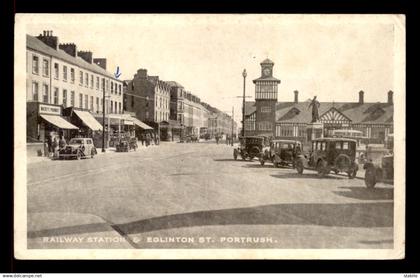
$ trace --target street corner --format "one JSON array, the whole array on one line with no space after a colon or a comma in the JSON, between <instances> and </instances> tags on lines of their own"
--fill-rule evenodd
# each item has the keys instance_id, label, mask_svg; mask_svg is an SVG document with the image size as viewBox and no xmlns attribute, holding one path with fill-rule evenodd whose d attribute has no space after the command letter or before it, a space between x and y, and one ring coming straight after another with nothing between
<instances>
[{"instance_id":1,"label":"street corner","mask_svg":"<svg viewBox=\"0 0 420 278\"><path fill-rule=\"evenodd\" d=\"M27 246L28 249L100 249L102 248L111 249L131 248L131 246L124 237L114 230L111 223L109 223L102 218L91 214L82 213L60 212L43 212L39 213L28 213L27 237L28 241Z\"/></svg>"}]
</instances>

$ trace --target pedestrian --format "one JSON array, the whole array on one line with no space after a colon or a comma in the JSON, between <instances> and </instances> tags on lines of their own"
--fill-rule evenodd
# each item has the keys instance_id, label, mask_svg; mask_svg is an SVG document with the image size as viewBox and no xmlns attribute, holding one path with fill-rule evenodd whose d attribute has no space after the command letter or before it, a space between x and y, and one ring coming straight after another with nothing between
<instances>
[{"instance_id":1,"label":"pedestrian","mask_svg":"<svg viewBox=\"0 0 420 278\"><path fill-rule=\"evenodd\" d=\"M58 156L58 153L59 141L57 137L58 136L55 136L52 143L53 152L53 156L54 158Z\"/></svg>"},{"instance_id":2,"label":"pedestrian","mask_svg":"<svg viewBox=\"0 0 420 278\"><path fill-rule=\"evenodd\" d=\"M51 131L47 136L47 141L48 151L48 155L46 156L50 157L50 156L53 151L52 145L53 139Z\"/></svg>"},{"instance_id":3,"label":"pedestrian","mask_svg":"<svg viewBox=\"0 0 420 278\"><path fill-rule=\"evenodd\" d=\"M146 147L148 147L150 145L151 137L149 133L147 133L146 136Z\"/></svg>"},{"instance_id":4,"label":"pedestrian","mask_svg":"<svg viewBox=\"0 0 420 278\"><path fill-rule=\"evenodd\" d=\"M159 134L157 134L156 139L157 145L161 144L160 143L160 138Z\"/></svg>"},{"instance_id":5,"label":"pedestrian","mask_svg":"<svg viewBox=\"0 0 420 278\"><path fill-rule=\"evenodd\" d=\"M59 148L61 149L65 148L66 144L66 139L65 141L64 135L62 135L59 141Z\"/></svg>"},{"instance_id":6,"label":"pedestrian","mask_svg":"<svg viewBox=\"0 0 420 278\"><path fill-rule=\"evenodd\" d=\"M216 134L215 139L216 139L216 143L219 144L219 136L220 135Z\"/></svg>"},{"instance_id":7,"label":"pedestrian","mask_svg":"<svg viewBox=\"0 0 420 278\"><path fill-rule=\"evenodd\" d=\"M154 141L154 145L157 145L157 135L158 134L154 133L154 139L153 137Z\"/></svg>"},{"instance_id":8,"label":"pedestrian","mask_svg":"<svg viewBox=\"0 0 420 278\"><path fill-rule=\"evenodd\" d=\"M144 146L145 136L145 134L143 133L141 133L140 138L142 146Z\"/></svg>"}]
</instances>

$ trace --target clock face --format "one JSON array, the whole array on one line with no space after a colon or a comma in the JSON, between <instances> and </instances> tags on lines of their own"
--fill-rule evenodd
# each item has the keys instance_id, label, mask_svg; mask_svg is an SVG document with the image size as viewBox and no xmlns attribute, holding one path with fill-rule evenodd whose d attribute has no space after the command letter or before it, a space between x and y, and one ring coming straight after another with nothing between
<instances>
[{"instance_id":1,"label":"clock face","mask_svg":"<svg viewBox=\"0 0 420 278\"><path fill-rule=\"evenodd\" d=\"M269 68L264 68L263 71L264 76L270 76L271 74L271 69Z\"/></svg>"}]
</instances>

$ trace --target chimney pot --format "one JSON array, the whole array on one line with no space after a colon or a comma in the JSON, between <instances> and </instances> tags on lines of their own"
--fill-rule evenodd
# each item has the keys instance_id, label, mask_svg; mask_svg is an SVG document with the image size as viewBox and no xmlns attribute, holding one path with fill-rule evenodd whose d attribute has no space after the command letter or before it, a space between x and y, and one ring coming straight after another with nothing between
<instances>
[{"instance_id":1,"label":"chimney pot","mask_svg":"<svg viewBox=\"0 0 420 278\"><path fill-rule=\"evenodd\" d=\"M362 90L360 91L359 92L359 104L363 104L364 102L364 91Z\"/></svg>"},{"instance_id":2,"label":"chimney pot","mask_svg":"<svg viewBox=\"0 0 420 278\"><path fill-rule=\"evenodd\" d=\"M393 92L391 89L388 93L388 102L389 104L393 104Z\"/></svg>"},{"instance_id":3,"label":"chimney pot","mask_svg":"<svg viewBox=\"0 0 420 278\"><path fill-rule=\"evenodd\" d=\"M294 92L294 103L298 103L298 95L299 93L296 89Z\"/></svg>"}]
</instances>

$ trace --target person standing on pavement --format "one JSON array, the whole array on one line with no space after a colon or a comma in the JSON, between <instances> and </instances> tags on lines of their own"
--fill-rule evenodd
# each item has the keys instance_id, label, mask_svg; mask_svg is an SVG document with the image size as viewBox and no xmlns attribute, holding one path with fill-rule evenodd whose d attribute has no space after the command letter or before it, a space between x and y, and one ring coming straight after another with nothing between
<instances>
[{"instance_id":1,"label":"person standing on pavement","mask_svg":"<svg viewBox=\"0 0 420 278\"><path fill-rule=\"evenodd\" d=\"M150 145L151 137L149 133L147 133L146 136L146 147L148 147Z\"/></svg>"},{"instance_id":2,"label":"person standing on pavement","mask_svg":"<svg viewBox=\"0 0 420 278\"><path fill-rule=\"evenodd\" d=\"M59 149L63 149L66 145L66 141L64 137L64 135L62 135L59 141Z\"/></svg>"},{"instance_id":3,"label":"person standing on pavement","mask_svg":"<svg viewBox=\"0 0 420 278\"><path fill-rule=\"evenodd\" d=\"M58 153L59 141L56 135L53 140L52 146L53 148L53 156L54 158L58 156Z\"/></svg>"}]
</instances>

